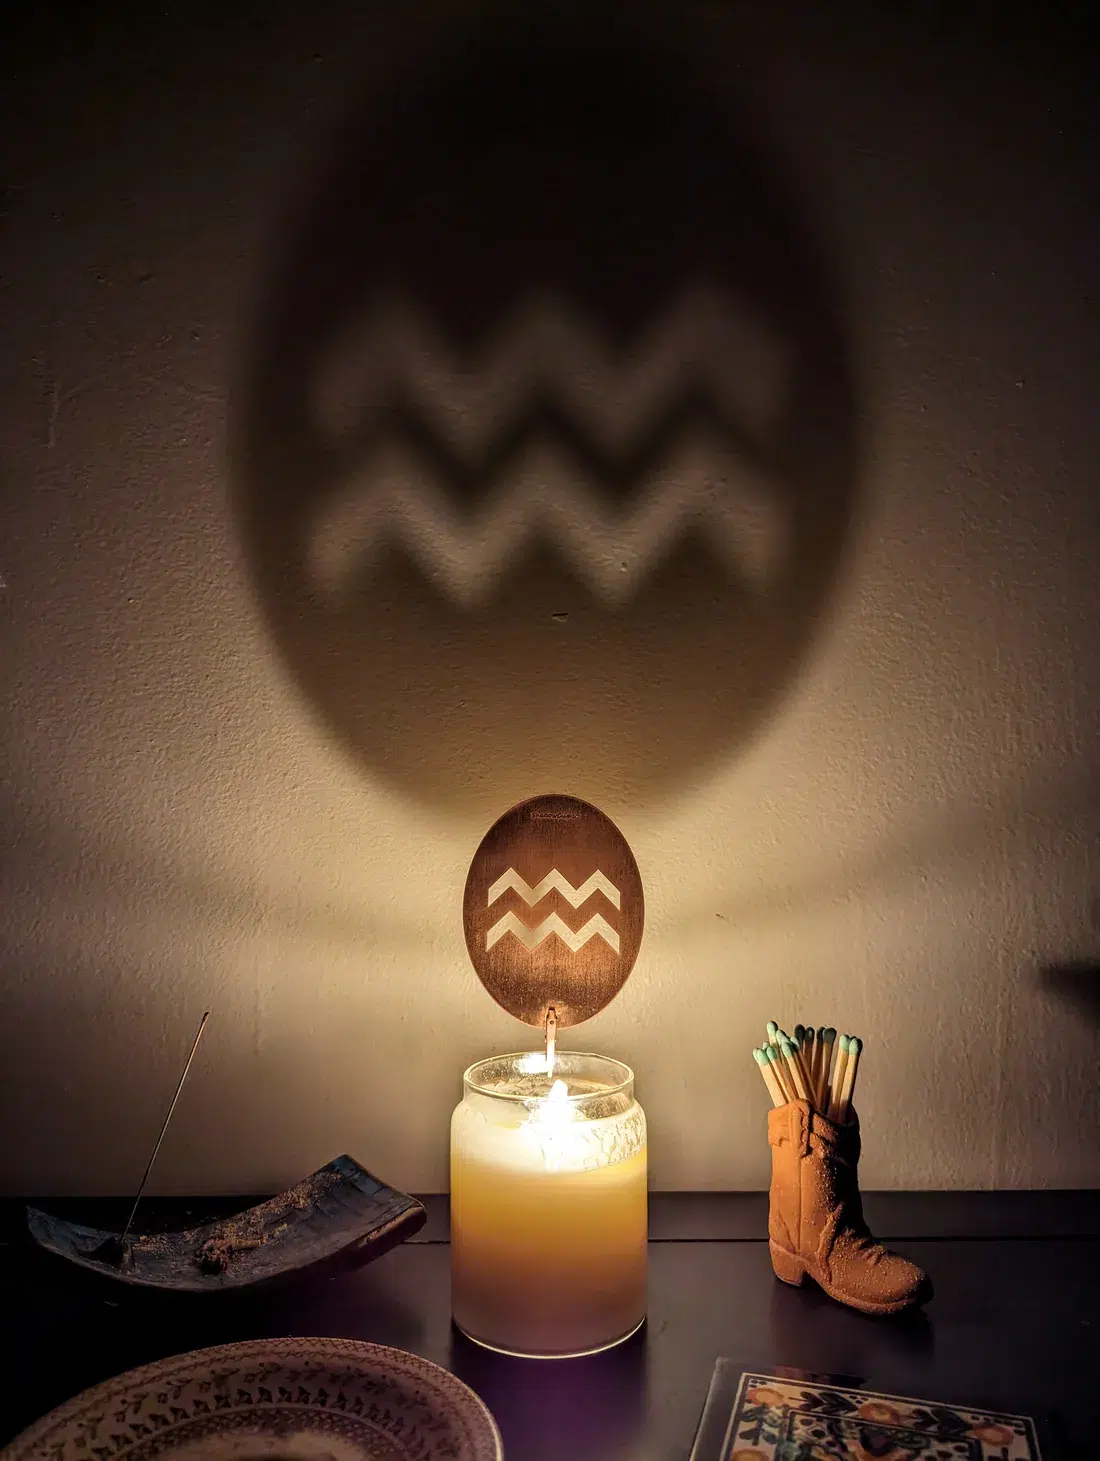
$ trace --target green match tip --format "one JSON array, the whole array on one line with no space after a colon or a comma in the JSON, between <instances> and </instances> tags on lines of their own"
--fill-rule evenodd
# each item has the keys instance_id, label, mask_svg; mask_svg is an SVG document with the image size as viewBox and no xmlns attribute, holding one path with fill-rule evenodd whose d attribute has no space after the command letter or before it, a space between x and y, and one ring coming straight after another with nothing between
<instances>
[{"instance_id":1,"label":"green match tip","mask_svg":"<svg viewBox=\"0 0 1100 1461\"><path fill-rule=\"evenodd\" d=\"M841 1053L845 1052L849 1049L850 1037L845 1034L840 1034L837 1041L838 1048Z\"/></svg>"},{"instance_id":2,"label":"green match tip","mask_svg":"<svg viewBox=\"0 0 1100 1461\"><path fill-rule=\"evenodd\" d=\"M757 1063L762 1066L767 1063L767 1056L765 1052L762 1048L754 1048L752 1053Z\"/></svg>"},{"instance_id":3,"label":"green match tip","mask_svg":"<svg viewBox=\"0 0 1100 1461\"><path fill-rule=\"evenodd\" d=\"M774 1040L778 1032L778 1024L773 1020L769 1020L766 1025L766 1030L770 1040Z\"/></svg>"},{"instance_id":4,"label":"green match tip","mask_svg":"<svg viewBox=\"0 0 1100 1461\"><path fill-rule=\"evenodd\" d=\"M780 1053L774 1045L768 1045L765 1049L765 1056L768 1061L774 1063L780 1058Z\"/></svg>"},{"instance_id":5,"label":"green match tip","mask_svg":"<svg viewBox=\"0 0 1100 1461\"><path fill-rule=\"evenodd\" d=\"M863 1041L858 1037L853 1036L849 1038L849 1054L851 1055L860 1053L863 1047Z\"/></svg>"}]
</instances>

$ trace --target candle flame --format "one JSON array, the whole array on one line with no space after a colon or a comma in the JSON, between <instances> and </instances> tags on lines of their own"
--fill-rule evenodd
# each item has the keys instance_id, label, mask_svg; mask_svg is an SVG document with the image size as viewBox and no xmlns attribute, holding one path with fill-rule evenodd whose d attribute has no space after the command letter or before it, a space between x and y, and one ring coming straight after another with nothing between
<instances>
[{"instance_id":1,"label":"candle flame","mask_svg":"<svg viewBox=\"0 0 1100 1461\"><path fill-rule=\"evenodd\" d=\"M562 1163L575 1159L580 1131L574 1124L581 1120L580 1114L571 1100L566 1082L560 1079L553 1081L547 1097L529 1103L529 1116L526 1124L532 1138L537 1142L548 1170L557 1170Z\"/></svg>"},{"instance_id":2,"label":"candle flame","mask_svg":"<svg viewBox=\"0 0 1100 1461\"><path fill-rule=\"evenodd\" d=\"M544 1126L557 1127L579 1119L579 1114L570 1100L567 1083L559 1079L553 1081L548 1095L544 1098L530 1102L531 1121Z\"/></svg>"}]
</instances>

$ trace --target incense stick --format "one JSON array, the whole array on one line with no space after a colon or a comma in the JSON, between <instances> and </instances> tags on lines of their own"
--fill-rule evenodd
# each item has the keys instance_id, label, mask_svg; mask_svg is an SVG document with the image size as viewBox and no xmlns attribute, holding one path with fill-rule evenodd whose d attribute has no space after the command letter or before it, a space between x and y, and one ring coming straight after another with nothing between
<instances>
[{"instance_id":1,"label":"incense stick","mask_svg":"<svg viewBox=\"0 0 1100 1461\"><path fill-rule=\"evenodd\" d=\"M210 1013L206 1011L202 1016L191 1050L184 1067L171 1103L169 1107L131 1208L129 1216L118 1242L120 1249L124 1246L146 1185L191 1066Z\"/></svg>"}]
</instances>

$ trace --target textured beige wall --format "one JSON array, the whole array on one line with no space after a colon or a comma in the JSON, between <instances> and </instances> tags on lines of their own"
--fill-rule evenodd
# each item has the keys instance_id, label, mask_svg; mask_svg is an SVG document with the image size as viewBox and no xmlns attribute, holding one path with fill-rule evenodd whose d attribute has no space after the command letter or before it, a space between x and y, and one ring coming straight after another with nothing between
<instances>
[{"instance_id":1,"label":"textured beige wall","mask_svg":"<svg viewBox=\"0 0 1100 1461\"><path fill-rule=\"evenodd\" d=\"M144 20L58 41L20 31L3 64L12 74L0 270L4 722L0 1182L7 1192L120 1192L133 1187L200 1011L215 1013L160 1164L159 1190L264 1190L296 1178L344 1149L406 1189L445 1186L447 1121L467 1061L521 1043L522 1032L478 987L461 943L461 889L472 848L507 800L461 753L449 772L468 785L462 805L437 805L352 756L329 734L271 644L234 515L227 443L233 399L280 215L316 164L349 94L367 95L392 54L435 35L436 11L414 13L407 32L326 5L172 23ZM864 1035L865 1184L872 1187L1072 1186L1100 1184L1097 1034L1084 975L1079 998L1043 979L1046 966L1097 958L1097 508L1096 199L1087 189L1085 73L1049 35L939 45L904 22L790 5L711 16L710 60L772 143L837 272L856 385L863 474L858 510L808 653L755 731L657 797L577 756L571 785L615 817L634 847L648 891L648 928L635 974L616 1002L569 1041L629 1060L650 1118L652 1182L659 1188L760 1187L766 1182L765 1097L748 1053L767 1019L828 1021Z\"/></svg>"}]
</instances>

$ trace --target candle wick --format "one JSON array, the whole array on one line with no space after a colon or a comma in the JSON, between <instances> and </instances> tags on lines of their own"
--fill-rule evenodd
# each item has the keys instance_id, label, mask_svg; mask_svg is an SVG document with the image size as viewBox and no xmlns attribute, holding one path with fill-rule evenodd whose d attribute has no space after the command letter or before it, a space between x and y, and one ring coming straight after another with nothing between
<instances>
[{"instance_id":1,"label":"candle wick","mask_svg":"<svg viewBox=\"0 0 1100 1461\"><path fill-rule=\"evenodd\" d=\"M549 1078L553 1076L556 1059L556 1040L557 1018L555 1006L550 1005L547 1012L545 1028L546 1048L546 1071Z\"/></svg>"}]
</instances>

